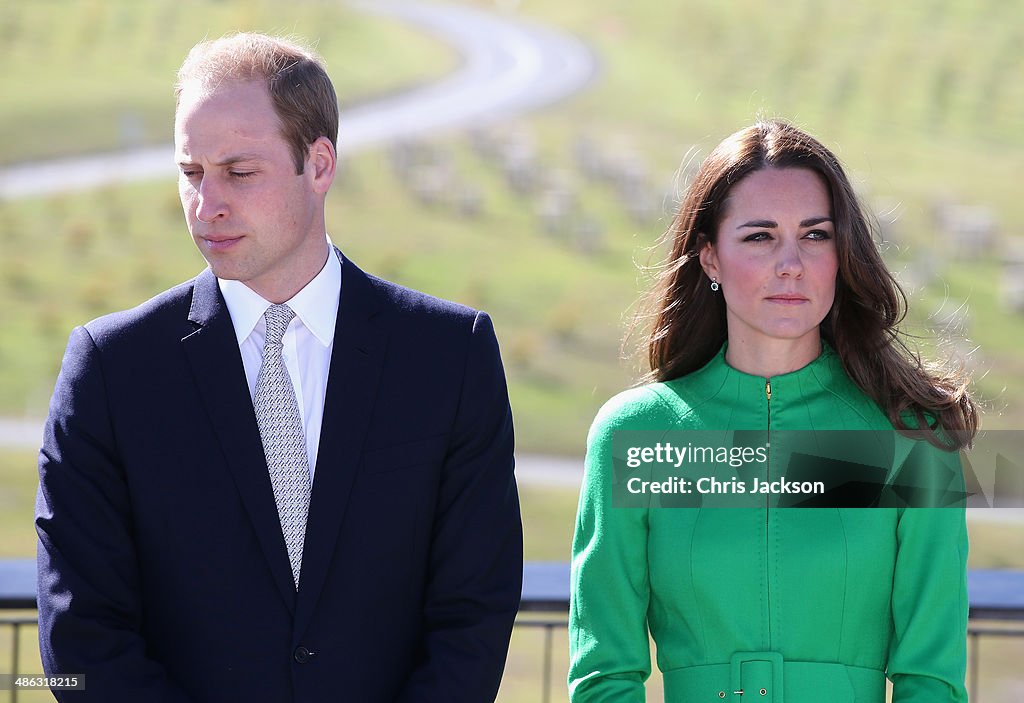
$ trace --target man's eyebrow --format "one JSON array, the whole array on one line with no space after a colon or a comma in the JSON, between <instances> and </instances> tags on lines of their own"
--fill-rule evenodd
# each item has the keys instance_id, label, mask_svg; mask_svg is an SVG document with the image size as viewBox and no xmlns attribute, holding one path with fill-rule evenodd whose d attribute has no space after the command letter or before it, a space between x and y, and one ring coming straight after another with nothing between
<instances>
[{"instance_id":1,"label":"man's eyebrow","mask_svg":"<svg viewBox=\"0 0 1024 703\"><path fill-rule=\"evenodd\" d=\"M261 162L265 160L260 155L252 153L241 153L229 156L219 161L213 162L212 165L217 166L228 166L242 162ZM178 166L195 165L191 160L182 160L178 162Z\"/></svg>"},{"instance_id":2,"label":"man's eyebrow","mask_svg":"<svg viewBox=\"0 0 1024 703\"><path fill-rule=\"evenodd\" d=\"M740 229L748 227L757 228L767 228L769 229L778 227L778 223L771 220L752 220L736 227ZM832 218L828 216L819 216L806 219L800 222L800 227L808 227L827 222L833 222Z\"/></svg>"}]
</instances>

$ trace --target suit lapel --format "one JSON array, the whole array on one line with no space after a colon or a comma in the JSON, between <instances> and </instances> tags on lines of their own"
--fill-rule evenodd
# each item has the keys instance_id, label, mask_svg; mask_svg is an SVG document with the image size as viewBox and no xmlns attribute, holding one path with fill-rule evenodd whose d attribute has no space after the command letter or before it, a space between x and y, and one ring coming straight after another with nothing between
<instances>
[{"instance_id":1,"label":"suit lapel","mask_svg":"<svg viewBox=\"0 0 1024 703\"><path fill-rule=\"evenodd\" d=\"M371 416L383 365L386 335L374 321L380 307L380 300L367 275L346 259L343 263L342 288L325 402L322 427L303 552L303 561L294 631L298 634L304 632L313 613L333 558L340 527L343 521Z\"/></svg>"},{"instance_id":2,"label":"suit lapel","mask_svg":"<svg viewBox=\"0 0 1024 703\"><path fill-rule=\"evenodd\" d=\"M258 428L230 315L221 295L215 276L208 269L196 278L189 320L199 327L181 341L210 423L220 443L225 458L278 588L290 610L294 609L296 595Z\"/></svg>"}]
</instances>

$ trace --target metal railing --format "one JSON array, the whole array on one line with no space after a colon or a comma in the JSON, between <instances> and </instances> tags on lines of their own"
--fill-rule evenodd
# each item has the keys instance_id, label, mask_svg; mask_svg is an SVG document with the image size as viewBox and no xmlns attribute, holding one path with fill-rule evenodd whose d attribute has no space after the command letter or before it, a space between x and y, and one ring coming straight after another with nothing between
<instances>
[{"instance_id":1,"label":"metal railing","mask_svg":"<svg viewBox=\"0 0 1024 703\"><path fill-rule=\"evenodd\" d=\"M14 615L0 611L0 629L9 628L11 632L11 651L9 671L13 674L19 673L19 666L21 651L21 646L22 627L37 627L38 622L36 614L26 615ZM13 703L17 703L19 690L13 686L9 692L9 700Z\"/></svg>"},{"instance_id":2,"label":"metal railing","mask_svg":"<svg viewBox=\"0 0 1024 703\"><path fill-rule=\"evenodd\" d=\"M968 628L969 655L968 676L968 682L969 700L973 703L981 703L980 695L978 688L981 680L980 675L980 644L982 639L987 637L996 638L1024 638L1024 627L994 627L995 623L989 624L981 624L969 623Z\"/></svg>"},{"instance_id":3,"label":"metal railing","mask_svg":"<svg viewBox=\"0 0 1024 703\"><path fill-rule=\"evenodd\" d=\"M1015 623L1024 622L1024 571L990 571L976 570L969 575L970 617L968 628L969 653L968 672L968 686L971 703L981 703L979 688L981 678L982 640L1024 637L1024 627ZM569 565L565 563L529 563L525 567L522 602L515 628L542 629L541 665L542 671L540 685L541 703L550 703L555 683L552 679L554 657L553 644L555 633L566 630L569 601ZM4 562L0 560L0 585L6 585L0 596L0 639L4 629L10 629L10 673L18 673L21 653L21 641L24 628L37 626L36 613L14 612L34 609L34 593L23 588L12 588L10 581L5 582ZM12 689L8 700L17 703L18 690ZM23 572L26 564L22 561L17 565Z\"/></svg>"},{"instance_id":4,"label":"metal railing","mask_svg":"<svg viewBox=\"0 0 1024 703\"><path fill-rule=\"evenodd\" d=\"M552 668L554 654L553 649L553 641L555 630L563 631L567 628L568 620L564 617L530 618L521 618L516 619L515 628L538 628L543 629L542 663L542 672L540 684L541 693L540 702L545 703L550 703L554 682L552 678ZM565 682L560 682L561 686Z\"/></svg>"},{"instance_id":5,"label":"metal railing","mask_svg":"<svg viewBox=\"0 0 1024 703\"><path fill-rule=\"evenodd\" d=\"M515 628L539 629L543 631L543 644L541 650L541 660L542 674L540 682L540 702L550 703L555 684L552 678L552 667L554 659L553 643L555 631L565 631L568 623L566 617L542 617L518 618L515 624ZM10 629L11 650L9 672L18 673L21 654L22 629L26 627L35 628L38 623L36 615L11 615L0 611L0 638L3 638L3 629ZM19 690L13 687L8 693L10 703L17 703Z\"/></svg>"},{"instance_id":6,"label":"metal railing","mask_svg":"<svg viewBox=\"0 0 1024 703\"><path fill-rule=\"evenodd\" d=\"M968 677L967 681L970 701L974 703L981 703L979 689L981 664L980 643L983 638L1024 638L1024 627L996 627L997 623L976 624L972 622L968 627L969 654ZM517 620L516 627L541 628L545 629L542 656L543 675L540 682L542 703L550 703L554 683L551 678L553 657L552 644L554 631L567 627L567 620L563 618L538 620Z\"/></svg>"}]
</instances>

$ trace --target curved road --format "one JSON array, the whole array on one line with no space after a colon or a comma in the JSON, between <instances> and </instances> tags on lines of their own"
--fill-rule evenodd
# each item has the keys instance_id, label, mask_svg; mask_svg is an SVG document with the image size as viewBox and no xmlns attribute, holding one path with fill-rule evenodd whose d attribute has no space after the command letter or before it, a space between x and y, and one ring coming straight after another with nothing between
<instances>
[{"instance_id":1,"label":"curved road","mask_svg":"<svg viewBox=\"0 0 1024 703\"><path fill-rule=\"evenodd\" d=\"M555 102L583 88L595 75L596 63L592 54L577 38L536 24L457 6L388 1L351 3L357 8L408 23L438 37L460 53L462 61L458 70L434 83L343 111L340 121L339 152L348 153L391 140L485 123L518 114ZM173 147L167 145L120 152L27 164L0 169L0 200L93 188L110 183L173 176Z\"/></svg>"}]
</instances>

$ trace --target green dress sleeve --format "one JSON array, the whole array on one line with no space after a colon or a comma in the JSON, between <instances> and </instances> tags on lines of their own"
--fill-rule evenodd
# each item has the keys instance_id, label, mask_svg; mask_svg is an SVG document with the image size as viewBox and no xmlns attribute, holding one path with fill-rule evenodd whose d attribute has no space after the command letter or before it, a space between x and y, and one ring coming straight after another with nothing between
<instances>
[{"instance_id":1,"label":"green dress sleeve","mask_svg":"<svg viewBox=\"0 0 1024 703\"><path fill-rule=\"evenodd\" d=\"M648 399L636 397L643 389L615 397L601 409L589 432L584 474L572 548L569 636L570 659L568 677L570 700L574 703L641 703L645 700L644 683L651 673L647 613L650 596L647 547L648 515L645 508L612 508L614 473L612 440L615 430L642 429L650 420Z\"/></svg>"},{"instance_id":2,"label":"green dress sleeve","mask_svg":"<svg viewBox=\"0 0 1024 703\"><path fill-rule=\"evenodd\" d=\"M896 530L897 550L892 597L893 634L890 643L887 674L893 685L893 703L964 703L968 700L965 686L967 622L968 618L967 569L968 541L965 509L961 503L957 508L901 508ZM944 451L920 442L913 453L925 455L923 460L935 468L953 470L954 490L963 490L963 476L958 453Z\"/></svg>"}]
</instances>

